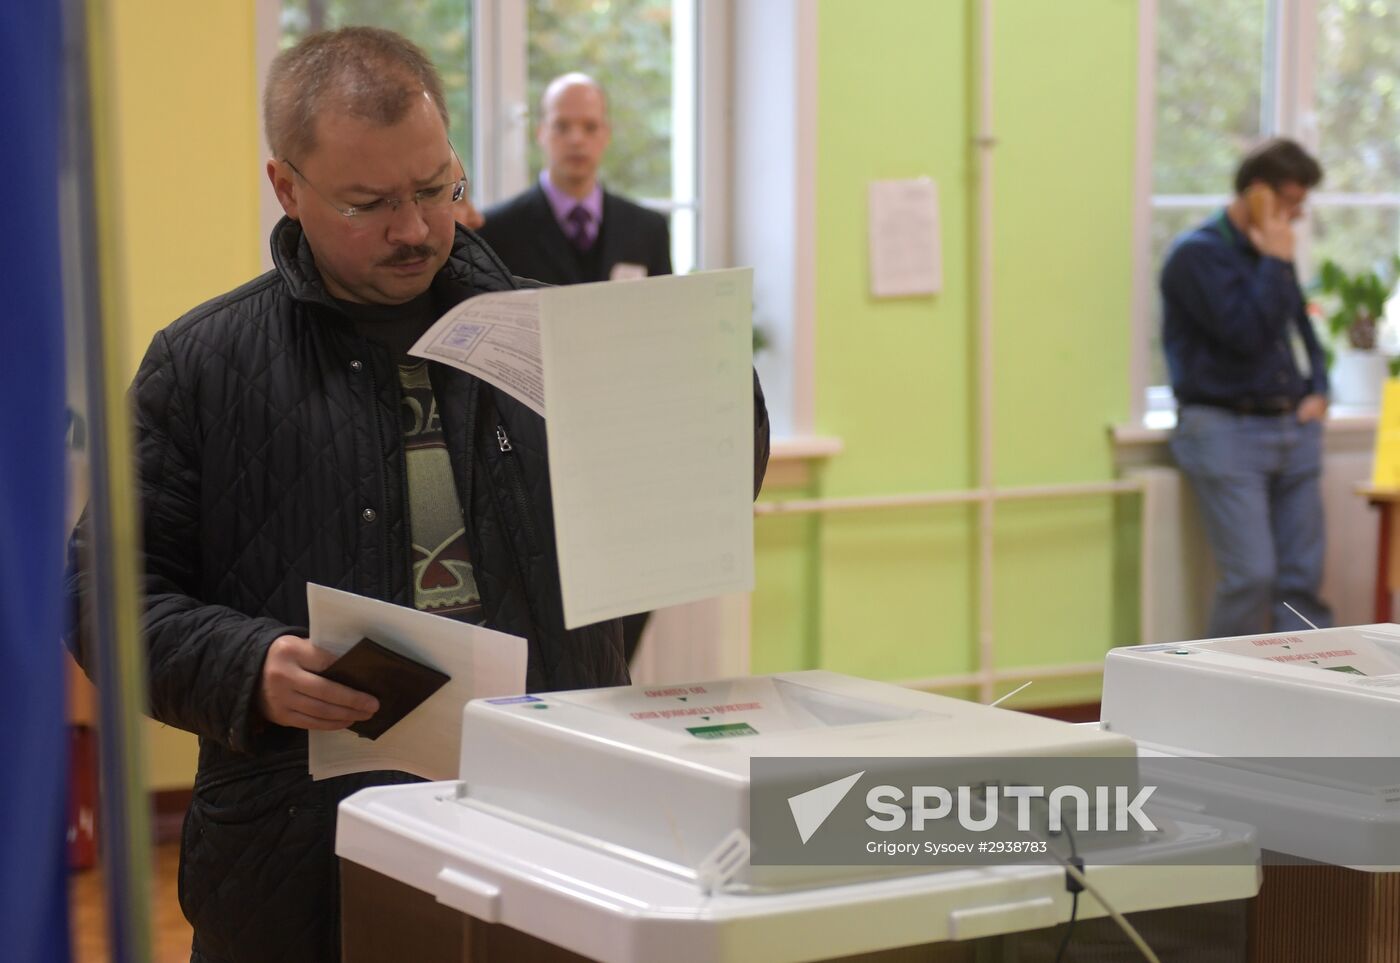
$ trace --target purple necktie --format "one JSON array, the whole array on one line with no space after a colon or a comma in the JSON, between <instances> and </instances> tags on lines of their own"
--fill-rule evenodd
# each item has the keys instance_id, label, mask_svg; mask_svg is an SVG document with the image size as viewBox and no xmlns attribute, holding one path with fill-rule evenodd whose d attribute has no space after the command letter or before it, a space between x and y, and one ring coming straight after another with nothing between
<instances>
[{"instance_id":1,"label":"purple necktie","mask_svg":"<svg viewBox=\"0 0 1400 963\"><path fill-rule=\"evenodd\" d=\"M588 210L581 204L574 207L566 217L568 226L567 235L572 244L580 251L586 252L592 245L588 233L591 216Z\"/></svg>"}]
</instances>

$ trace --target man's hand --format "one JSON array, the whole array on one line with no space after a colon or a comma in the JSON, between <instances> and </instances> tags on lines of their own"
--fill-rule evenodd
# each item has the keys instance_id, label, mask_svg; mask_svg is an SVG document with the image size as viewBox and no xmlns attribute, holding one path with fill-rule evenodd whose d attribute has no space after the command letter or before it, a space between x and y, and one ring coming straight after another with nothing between
<instances>
[{"instance_id":1,"label":"man's hand","mask_svg":"<svg viewBox=\"0 0 1400 963\"><path fill-rule=\"evenodd\" d=\"M278 725L314 730L339 730L371 717L379 709L375 697L316 675L336 661L337 656L317 647L307 639L285 634L274 640L268 650L256 699L257 708L268 721Z\"/></svg>"},{"instance_id":2,"label":"man's hand","mask_svg":"<svg viewBox=\"0 0 1400 963\"><path fill-rule=\"evenodd\" d=\"M1325 419L1328 407L1328 400L1325 395L1317 394L1309 394L1300 401L1296 413L1298 423L1306 423Z\"/></svg>"},{"instance_id":3,"label":"man's hand","mask_svg":"<svg viewBox=\"0 0 1400 963\"><path fill-rule=\"evenodd\" d=\"M1288 262L1293 262L1295 247L1295 236L1287 214L1276 207L1261 222L1250 227L1249 234L1250 240L1261 253Z\"/></svg>"}]
</instances>

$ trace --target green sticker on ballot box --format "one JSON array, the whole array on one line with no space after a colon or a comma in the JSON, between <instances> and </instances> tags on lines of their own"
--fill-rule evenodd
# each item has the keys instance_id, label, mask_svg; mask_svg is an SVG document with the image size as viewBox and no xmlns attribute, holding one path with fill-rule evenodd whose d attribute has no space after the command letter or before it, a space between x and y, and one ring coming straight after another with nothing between
<instances>
[{"instance_id":1,"label":"green sticker on ballot box","mask_svg":"<svg viewBox=\"0 0 1400 963\"><path fill-rule=\"evenodd\" d=\"M698 738L705 739L719 739L743 736L758 735L757 731L745 722L719 725L687 728L687 732Z\"/></svg>"}]
</instances>

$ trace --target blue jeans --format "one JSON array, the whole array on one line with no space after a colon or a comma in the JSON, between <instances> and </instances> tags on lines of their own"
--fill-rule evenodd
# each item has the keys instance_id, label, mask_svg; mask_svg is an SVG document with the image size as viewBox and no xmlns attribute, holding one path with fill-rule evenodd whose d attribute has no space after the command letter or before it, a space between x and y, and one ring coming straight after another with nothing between
<instances>
[{"instance_id":1,"label":"blue jeans","mask_svg":"<svg viewBox=\"0 0 1400 963\"><path fill-rule=\"evenodd\" d=\"M1220 575L1207 634L1211 638L1307 628L1282 604L1287 602L1320 628L1332 625L1332 611L1318 596L1322 578L1325 541L1320 485L1322 436L1321 422L1298 423L1295 415L1240 414L1209 406L1183 405L1169 445L1175 460L1190 479Z\"/></svg>"}]
</instances>

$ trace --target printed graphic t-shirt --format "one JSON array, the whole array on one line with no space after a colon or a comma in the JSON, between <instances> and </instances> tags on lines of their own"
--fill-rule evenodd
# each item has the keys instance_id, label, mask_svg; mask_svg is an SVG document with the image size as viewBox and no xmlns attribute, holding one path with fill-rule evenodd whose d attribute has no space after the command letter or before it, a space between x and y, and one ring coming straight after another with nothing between
<instances>
[{"instance_id":1,"label":"printed graphic t-shirt","mask_svg":"<svg viewBox=\"0 0 1400 963\"><path fill-rule=\"evenodd\" d=\"M400 383L400 424L405 452L415 608L466 622L481 623L483 612L466 542L463 518L426 360L410 357L407 351L438 316L429 292L403 305L387 306L338 302L363 337L383 344L394 355Z\"/></svg>"}]
</instances>

